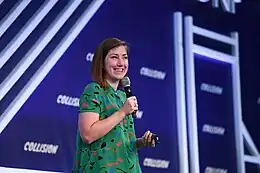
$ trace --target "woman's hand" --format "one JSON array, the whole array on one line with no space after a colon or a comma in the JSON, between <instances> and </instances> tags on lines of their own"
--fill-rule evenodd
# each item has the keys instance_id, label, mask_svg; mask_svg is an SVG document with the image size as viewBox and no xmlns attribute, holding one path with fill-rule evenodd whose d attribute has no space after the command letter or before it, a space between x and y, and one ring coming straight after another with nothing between
<instances>
[{"instance_id":1,"label":"woman's hand","mask_svg":"<svg viewBox=\"0 0 260 173\"><path fill-rule=\"evenodd\" d=\"M143 141L144 146L149 147L155 147L155 141L156 140L152 139L153 132L152 134L149 130L147 131L146 131L142 138L142 143Z\"/></svg>"},{"instance_id":2,"label":"woman's hand","mask_svg":"<svg viewBox=\"0 0 260 173\"><path fill-rule=\"evenodd\" d=\"M152 139L153 132L152 134L149 130L147 131L146 131L142 138L138 138L136 142L136 148L141 149L139 148L148 147L155 147L155 141L156 140Z\"/></svg>"},{"instance_id":3,"label":"woman's hand","mask_svg":"<svg viewBox=\"0 0 260 173\"><path fill-rule=\"evenodd\" d=\"M124 104L120 110L123 112L124 112L125 115L129 115L135 111L138 110L138 105L137 100L135 96L133 96L128 98L127 98Z\"/></svg>"}]
</instances>

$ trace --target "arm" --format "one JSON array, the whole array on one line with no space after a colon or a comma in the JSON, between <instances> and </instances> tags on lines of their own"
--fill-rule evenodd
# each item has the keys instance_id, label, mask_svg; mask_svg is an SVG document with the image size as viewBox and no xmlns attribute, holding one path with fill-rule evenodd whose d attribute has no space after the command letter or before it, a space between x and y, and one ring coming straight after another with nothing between
<instances>
[{"instance_id":1,"label":"arm","mask_svg":"<svg viewBox=\"0 0 260 173\"><path fill-rule=\"evenodd\" d=\"M125 114L123 111L119 110L107 118L103 120L99 120L99 113L89 112L80 113L79 120L79 131L83 141L89 144L105 135L119 123L122 121L125 116Z\"/></svg>"},{"instance_id":2,"label":"arm","mask_svg":"<svg viewBox=\"0 0 260 173\"><path fill-rule=\"evenodd\" d=\"M119 123L123 120L126 115L128 115L138 108L133 105L136 105L136 101L135 97L128 98L125 102L121 109L111 115L107 118L102 120L100 120L100 114L103 110L104 105L102 105L103 101L101 96L100 98L100 96L103 92L101 88L99 86L95 85L90 85L86 87L86 88L80 99L80 111L78 124L79 128L79 132L81 137L84 142L89 144L95 141L105 135L111 130Z\"/></svg>"}]
</instances>

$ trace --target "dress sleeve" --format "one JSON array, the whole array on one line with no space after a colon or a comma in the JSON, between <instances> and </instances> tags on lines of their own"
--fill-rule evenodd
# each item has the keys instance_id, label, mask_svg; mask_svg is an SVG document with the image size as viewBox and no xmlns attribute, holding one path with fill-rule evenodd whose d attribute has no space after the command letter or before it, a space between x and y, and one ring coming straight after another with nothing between
<instances>
[{"instance_id":1,"label":"dress sleeve","mask_svg":"<svg viewBox=\"0 0 260 173\"><path fill-rule=\"evenodd\" d=\"M100 98L101 98L100 96L102 92L102 89L98 84L94 83L89 83L85 88L83 93L80 98L79 103L79 111L80 113L85 112L90 112L101 113L101 106L102 102Z\"/></svg>"}]
</instances>

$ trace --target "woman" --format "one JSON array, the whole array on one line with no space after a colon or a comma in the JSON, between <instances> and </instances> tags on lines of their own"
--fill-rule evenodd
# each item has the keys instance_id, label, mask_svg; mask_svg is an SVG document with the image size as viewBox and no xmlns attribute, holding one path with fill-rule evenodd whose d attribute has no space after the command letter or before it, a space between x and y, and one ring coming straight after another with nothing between
<instances>
[{"instance_id":1,"label":"woman","mask_svg":"<svg viewBox=\"0 0 260 173\"><path fill-rule=\"evenodd\" d=\"M79 121L78 123L79 131L77 135L77 146L74 165L73 172L98 173L141 173L138 157L137 149L147 146L155 146L155 142L152 138L152 133L148 130L142 138L137 139L135 135L134 122L131 113L136 110L138 110L137 98L134 96L127 98L124 92L118 89L120 84L120 80L127 74L128 68L128 48L125 42L115 38L109 38L105 40L98 46L94 55L91 70L93 82L87 85L83 93L80 98Z\"/></svg>"}]
</instances>

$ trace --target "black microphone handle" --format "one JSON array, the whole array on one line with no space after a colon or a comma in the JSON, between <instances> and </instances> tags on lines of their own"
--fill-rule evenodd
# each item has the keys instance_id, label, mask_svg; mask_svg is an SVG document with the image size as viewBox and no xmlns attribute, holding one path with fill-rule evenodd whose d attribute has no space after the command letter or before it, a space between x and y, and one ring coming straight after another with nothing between
<instances>
[{"instance_id":1,"label":"black microphone handle","mask_svg":"<svg viewBox=\"0 0 260 173\"><path fill-rule=\"evenodd\" d=\"M128 98L132 96L132 91L130 86L126 86L128 87L124 87L125 92L126 94L127 99ZM137 110L136 109L133 113L132 111L132 117L135 118L137 117L136 112L137 114Z\"/></svg>"},{"instance_id":2,"label":"black microphone handle","mask_svg":"<svg viewBox=\"0 0 260 173\"><path fill-rule=\"evenodd\" d=\"M128 98L132 96L132 91L130 86L128 86L124 87L124 88L126 95L127 99Z\"/></svg>"}]
</instances>

